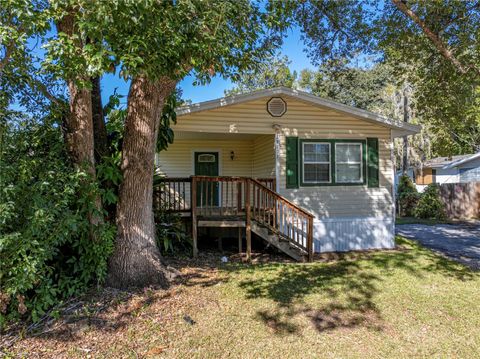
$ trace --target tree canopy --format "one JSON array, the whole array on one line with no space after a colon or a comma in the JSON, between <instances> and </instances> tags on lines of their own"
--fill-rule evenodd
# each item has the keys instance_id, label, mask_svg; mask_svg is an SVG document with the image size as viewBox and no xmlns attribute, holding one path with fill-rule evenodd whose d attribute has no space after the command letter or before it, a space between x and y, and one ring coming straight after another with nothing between
<instances>
[{"instance_id":1,"label":"tree canopy","mask_svg":"<svg viewBox=\"0 0 480 359\"><path fill-rule=\"evenodd\" d=\"M0 269L1 282L0 295L0 322L5 312L15 314L32 313L38 302L41 311L55 300L85 289L87 285L105 280L106 259L110 261L111 285L118 286L159 284L166 285L162 262L156 245L152 209L152 183L155 147L164 148L172 141L173 134L169 128L176 99L174 92L178 81L188 74L193 74L198 84L207 82L215 75L236 79L243 73L257 68L280 45L283 12L276 2L256 3L248 1L202 1L196 0L172 1L45 1L3 0L0 4L0 75L2 115L8 112L9 118L2 116L2 121L9 121L0 134L0 174L16 166L12 160L15 140L27 136L39 136L40 132L27 130L10 122L13 116L30 118L44 131L56 135L56 143L65 146L60 153L68 159L67 168L42 166L42 157L34 157L40 167L65 172L65 181L76 181L62 186L70 191L62 203L63 207L45 208L47 217L59 223L59 230L67 236L76 224L69 221L69 213L82 213L81 230L67 242L62 235L57 239L47 235L39 242L53 257L38 257L37 266L28 278L18 285L22 265L32 265L15 256L11 262L2 261ZM28 234L31 229L39 233L33 222L25 221L27 227L16 221L24 207L16 202L33 195L28 189L37 189L26 180L20 196L1 197L1 206L8 204L8 220L2 217L2 236L6 231L12 240L1 242L1 253L15 253L16 238L33 239ZM102 109L98 78L107 73L115 73L131 82L125 111L112 110L118 105L118 97ZM48 264L50 260L71 261L74 271L67 271L64 278L52 272ZM108 140L110 151L94 157L98 131ZM49 191L37 193L45 203L53 191L61 197L62 182ZM19 189L13 175L1 178L1 184ZM82 281L58 282L73 275L81 276ZM34 285L49 293L43 297L32 291ZM28 157L32 146L23 141L25 149L21 155ZM106 248L94 261L90 253ZM87 255L78 257L70 247L75 248ZM87 251L81 246L92 242ZM45 115L51 115L52 121L45 121Z\"/></svg>"},{"instance_id":2,"label":"tree canopy","mask_svg":"<svg viewBox=\"0 0 480 359\"><path fill-rule=\"evenodd\" d=\"M398 82L407 83L412 87L416 117L428 130L433 150L431 155L446 155L476 151L480 148L478 95L479 79L479 60L480 52L478 43L479 29L480 5L478 1L407 1L395 0L384 2L346 0L337 2L321 1L291 2L292 10L291 22L299 25L303 30L303 37L308 45L307 50L312 60L321 66L328 60L346 59L351 60L359 56L371 55L379 62L387 64L392 70L390 82L398 86Z\"/></svg>"},{"instance_id":3,"label":"tree canopy","mask_svg":"<svg viewBox=\"0 0 480 359\"><path fill-rule=\"evenodd\" d=\"M317 71L308 70L306 69L301 72L299 82L299 87L321 97L331 99L347 105L367 110L384 113L392 106L387 95L388 87L391 83L391 70L389 66L379 63L370 68L355 67L347 64L346 61L329 61L319 67Z\"/></svg>"},{"instance_id":4,"label":"tree canopy","mask_svg":"<svg viewBox=\"0 0 480 359\"><path fill-rule=\"evenodd\" d=\"M247 72L234 82L235 86L231 89L225 91L225 95L231 95L249 92L256 90L282 86L291 88L295 86L295 82L297 78L297 74L295 71L291 71L289 67L291 63L287 56L280 56L277 54L276 56L272 56L264 60L259 67Z\"/></svg>"}]
</instances>

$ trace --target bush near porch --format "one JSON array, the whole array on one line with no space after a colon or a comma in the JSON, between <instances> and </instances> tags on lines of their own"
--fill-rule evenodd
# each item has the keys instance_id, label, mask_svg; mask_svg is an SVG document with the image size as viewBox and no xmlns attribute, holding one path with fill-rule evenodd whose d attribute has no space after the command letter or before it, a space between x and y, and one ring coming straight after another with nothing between
<instances>
[{"instance_id":1,"label":"bush near porch","mask_svg":"<svg viewBox=\"0 0 480 359\"><path fill-rule=\"evenodd\" d=\"M406 175L401 175L397 191L397 195L398 199L397 204L399 211L400 217L413 217L424 220L435 220L442 221L446 220L445 205L441 200L439 186L433 183L428 185L423 193L419 193L416 188L410 177Z\"/></svg>"},{"instance_id":2,"label":"bush near porch","mask_svg":"<svg viewBox=\"0 0 480 359\"><path fill-rule=\"evenodd\" d=\"M412 242L397 237L398 250L354 253L318 257L316 262L308 264L280 262L262 262L260 257L254 265L233 262L221 265L219 255L205 255L196 260L171 260L170 264L181 270L182 278L168 290L146 289L137 293L114 292L108 289L69 305L70 311L60 312L60 318L37 330L45 334L26 333L8 348L4 345L14 337L2 335L4 352L13 356L27 353L31 356L105 357L236 358L358 357L478 357L480 353L480 274L435 254Z\"/></svg>"}]
</instances>

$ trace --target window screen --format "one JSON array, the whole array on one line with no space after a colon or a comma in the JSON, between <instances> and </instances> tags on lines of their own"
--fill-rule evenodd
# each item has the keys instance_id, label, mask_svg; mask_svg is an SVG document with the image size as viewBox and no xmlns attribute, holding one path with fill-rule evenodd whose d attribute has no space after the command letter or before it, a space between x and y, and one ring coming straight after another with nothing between
<instances>
[{"instance_id":1,"label":"window screen","mask_svg":"<svg viewBox=\"0 0 480 359\"><path fill-rule=\"evenodd\" d=\"M362 182L362 143L336 143L335 147L336 165L336 182L343 183Z\"/></svg>"},{"instance_id":2,"label":"window screen","mask_svg":"<svg viewBox=\"0 0 480 359\"><path fill-rule=\"evenodd\" d=\"M303 143L303 181L306 183L315 183L330 182L330 165L331 161L330 150L330 143L316 143L310 142L308 143Z\"/></svg>"}]
</instances>

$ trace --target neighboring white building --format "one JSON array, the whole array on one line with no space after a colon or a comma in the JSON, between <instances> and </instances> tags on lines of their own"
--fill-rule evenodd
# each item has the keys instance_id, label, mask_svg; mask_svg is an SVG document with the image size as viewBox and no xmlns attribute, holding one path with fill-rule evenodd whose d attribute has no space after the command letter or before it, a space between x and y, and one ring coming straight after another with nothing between
<instances>
[{"instance_id":1,"label":"neighboring white building","mask_svg":"<svg viewBox=\"0 0 480 359\"><path fill-rule=\"evenodd\" d=\"M448 157L439 157L426 161L421 168L413 169L409 169L407 173L416 185L417 188L421 193L428 184L435 183L441 184L448 183L460 183L480 181L480 152L474 154L461 155ZM401 171L397 171L396 184L402 173Z\"/></svg>"}]
</instances>

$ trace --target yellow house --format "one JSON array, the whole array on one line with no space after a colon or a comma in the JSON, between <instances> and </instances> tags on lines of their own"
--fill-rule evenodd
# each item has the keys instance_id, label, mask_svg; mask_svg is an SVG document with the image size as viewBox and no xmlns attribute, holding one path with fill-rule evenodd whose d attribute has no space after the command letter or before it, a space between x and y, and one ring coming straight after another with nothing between
<instances>
[{"instance_id":1,"label":"yellow house","mask_svg":"<svg viewBox=\"0 0 480 359\"><path fill-rule=\"evenodd\" d=\"M385 118L370 112L344 105L300 91L280 87L217 99L179 108L177 112L177 124L173 126L175 142L157 156L158 171L165 176L168 190L163 192L162 202L170 195L169 206L192 217L194 242L196 247L197 227L207 226L238 227L240 240L245 229L248 256L251 231L296 258L315 252L343 251L394 247L394 192L393 141L395 137L419 133L419 127Z\"/></svg>"}]
</instances>

